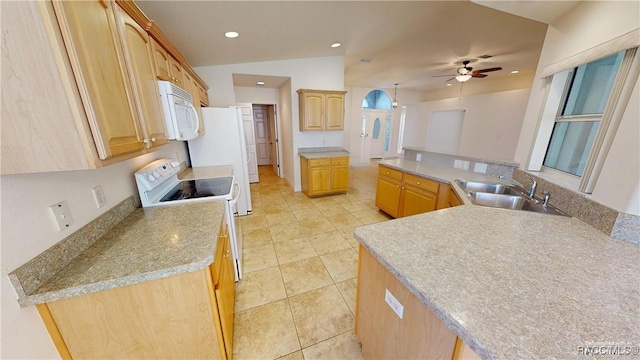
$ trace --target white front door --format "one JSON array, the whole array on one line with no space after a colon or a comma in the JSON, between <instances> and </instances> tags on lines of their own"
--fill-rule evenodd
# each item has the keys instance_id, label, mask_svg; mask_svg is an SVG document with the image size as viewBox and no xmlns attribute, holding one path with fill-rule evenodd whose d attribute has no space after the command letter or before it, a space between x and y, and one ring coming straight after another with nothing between
<instances>
[{"instance_id":1,"label":"white front door","mask_svg":"<svg viewBox=\"0 0 640 360\"><path fill-rule=\"evenodd\" d=\"M255 131L257 162L258 165L268 165L272 162L271 158L270 133L270 127L268 110L269 110L267 106L259 105L254 105L253 108Z\"/></svg>"},{"instance_id":2,"label":"white front door","mask_svg":"<svg viewBox=\"0 0 640 360\"><path fill-rule=\"evenodd\" d=\"M362 114L361 143L361 162L368 163L370 158L382 158L384 154L384 147L386 136L387 123L391 120L393 112L392 111L376 110L363 110Z\"/></svg>"}]
</instances>

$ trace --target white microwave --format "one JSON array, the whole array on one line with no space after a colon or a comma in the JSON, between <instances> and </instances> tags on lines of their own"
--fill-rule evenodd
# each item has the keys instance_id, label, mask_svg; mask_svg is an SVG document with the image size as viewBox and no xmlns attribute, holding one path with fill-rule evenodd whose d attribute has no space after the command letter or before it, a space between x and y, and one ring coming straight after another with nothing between
<instances>
[{"instance_id":1,"label":"white microwave","mask_svg":"<svg viewBox=\"0 0 640 360\"><path fill-rule=\"evenodd\" d=\"M188 92L168 81L158 81L161 102L163 110L167 131L168 139L185 141L193 139L198 136L199 128L200 124L197 112L193 104L192 96Z\"/></svg>"}]
</instances>

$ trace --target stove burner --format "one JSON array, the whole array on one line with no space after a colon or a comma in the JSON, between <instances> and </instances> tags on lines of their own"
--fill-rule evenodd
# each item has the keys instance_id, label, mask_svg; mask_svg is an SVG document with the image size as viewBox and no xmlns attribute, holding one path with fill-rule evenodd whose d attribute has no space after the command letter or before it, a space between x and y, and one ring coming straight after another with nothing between
<instances>
[{"instance_id":1,"label":"stove burner","mask_svg":"<svg viewBox=\"0 0 640 360\"><path fill-rule=\"evenodd\" d=\"M218 178L203 179L191 180L186 180L179 183L162 198L159 202L183 200L206 197L221 196L229 194L231 190L231 183L232 177L222 177Z\"/></svg>"}]
</instances>

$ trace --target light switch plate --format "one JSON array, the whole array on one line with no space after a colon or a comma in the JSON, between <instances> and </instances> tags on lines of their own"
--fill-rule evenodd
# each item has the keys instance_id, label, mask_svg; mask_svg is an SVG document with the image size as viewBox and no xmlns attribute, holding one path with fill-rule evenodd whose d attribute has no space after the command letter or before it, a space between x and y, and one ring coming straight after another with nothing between
<instances>
[{"instance_id":1,"label":"light switch plate","mask_svg":"<svg viewBox=\"0 0 640 360\"><path fill-rule=\"evenodd\" d=\"M59 232L69 227L74 223L72 218L66 201L61 202L50 206L52 212L56 222Z\"/></svg>"},{"instance_id":2,"label":"light switch plate","mask_svg":"<svg viewBox=\"0 0 640 360\"><path fill-rule=\"evenodd\" d=\"M385 289L385 302L387 303L400 319L404 318L403 317L403 305L390 293L388 289Z\"/></svg>"},{"instance_id":3,"label":"light switch plate","mask_svg":"<svg viewBox=\"0 0 640 360\"><path fill-rule=\"evenodd\" d=\"M106 200L102 187L99 185L91 189L93 190L92 191L93 195L97 208L100 208L106 205Z\"/></svg>"}]
</instances>

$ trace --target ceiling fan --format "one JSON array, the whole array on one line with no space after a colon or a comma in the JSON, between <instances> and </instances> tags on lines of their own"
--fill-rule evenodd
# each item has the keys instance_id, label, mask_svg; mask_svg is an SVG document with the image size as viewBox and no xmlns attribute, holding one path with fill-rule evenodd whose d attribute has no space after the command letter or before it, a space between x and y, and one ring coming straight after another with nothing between
<instances>
[{"instance_id":1,"label":"ceiling fan","mask_svg":"<svg viewBox=\"0 0 640 360\"><path fill-rule=\"evenodd\" d=\"M454 79L462 83L467 81L473 77L476 78L483 78L488 76L484 73L502 70L502 67L497 67L489 68L478 70L473 71L473 68L466 66L471 62L468 60L463 61L463 62L463 67L457 68L457 75L440 75L443 76L451 76L453 77L445 81L448 82Z\"/></svg>"}]
</instances>

